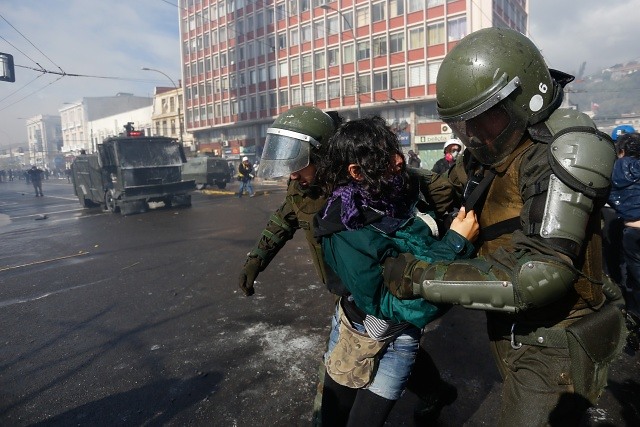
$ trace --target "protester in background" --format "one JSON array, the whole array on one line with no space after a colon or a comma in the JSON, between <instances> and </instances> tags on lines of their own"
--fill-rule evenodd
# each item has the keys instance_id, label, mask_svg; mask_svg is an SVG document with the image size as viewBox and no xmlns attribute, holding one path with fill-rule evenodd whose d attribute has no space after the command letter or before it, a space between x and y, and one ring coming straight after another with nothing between
<instances>
[{"instance_id":1,"label":"protester in background","mask_svg":"<svg viewBox=\"0 0 640 427\"><path fill-rule=\"evenodd\" d=\"M447 141L444 145L443 152L444 150L444 157L438 160L433 167L432 171L439 174L446 174L449 170L455 163L457 158L460 153L462 148L462 144L460 140L456 138L452 138Z\"/></svg>"},{"instance_id":2,"label":"protester in background","mask_svg":"<svg viewBox=\"0 0 640 427\"><path fill-rule=\"evenodd\" d=\"M254 178L254 174L253 167L249 161L248 157L242 157L242 161L238 168L238 178L241 182L238 194L238 197L241 198L245 190L247 191L250 197L254 197L255 193L252 185L252 181Z\"/></svg>"},{"instance_id":3,"label":"protester in background","mask_svg":"<svg viewBox=\"0 0 640 427\"><path fill-rule=\"evenodd\" d=\"M624 226L624 222L618 215L609 202L602 207L603 225L602 235L603 251L603 268L605 273L616 283L620 285L624 291L626 287L626 269L622 247L622 238ZM619 125L614 128L611 134L612 139L615 145L618 158L625 156L622 144L625 138L618 138L626 134L635 132L635 129L630 125Z\"/></svg>"},{"instance_id":4,"label":"protester in background","mask_svg":"<svg viewBox=\"0 0 640 427\"><path fill-rule=\"evenodd\" d=\"M616 212L623 222L624 226L622 233L622 251L626 267L625 299L628 311L640 317L640 133L627 133L619 136L618 141L620 149L620 154L614 165L612 176L612 186L609 198L609 204Z\"/></svg>"},{"instance_id":5,"label":"protester in background","mask_svg":"<svg viewBox=\"0 0 640 427\"><path fill-rule=\"evenodd\" d=\"M408 160L407 162L409 167L415 168L419 168L421 164L421 160L417 154L412 150L408 150Z\"/></svg>"},{"instance_id":6,"label":"protester in background","mask_svg":"<svg viewBox=\"0 0 640 427\"><path fill-rule=\"evenodd\" d=\"M324 260L340 278L345 287L332 320L332 329L325 358L326 373L322 397L322 422L329 426L382 426L395 403L405 390L419 347L423 326L447 311L420 299L398 300L383 286L381 263L387 255L408 251L425 260L451 260L472 255L473 247L469 241L477 237L479 229L473 211L466 215L462 209L441 242L436 239L437 226L431 229L427 222L415 216L419 201L419 188L410 186L410 180L397 136L380 116L346 122L341 126L323 149L317 178L328 197L326 205L314 218L315 235L321 238Z\"/></svg>"},{"instance_id":7,"label":"protester in background","mask_svg":"<svg viewBox=\"0 0 640 427\"><path fill-rule=\"evenodd\" d=\"M36 197L43 197L42 186L43 170L34 165L27 171L30 181L34 188Z\"/></svg>"}]
</instances>

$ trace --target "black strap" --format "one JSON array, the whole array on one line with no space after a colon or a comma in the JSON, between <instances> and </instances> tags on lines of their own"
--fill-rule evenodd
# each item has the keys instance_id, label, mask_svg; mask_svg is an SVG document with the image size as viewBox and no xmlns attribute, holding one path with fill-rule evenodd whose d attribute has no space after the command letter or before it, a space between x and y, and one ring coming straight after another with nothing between
<instances>
[{"instance_id":1,"label":"black strap","mask_svg":"<svg viewBox=\"0 0 640 427\"><path fill-rule=\"evenodd\" d=\"M474 209L475 206L479 200L484 194L492 182L496 175L495 171L489 170L467 198L464 202L464 207L467 212Z\"/></svg>"},{"instance_id":2,"label":"black strap","mask_svg":"<svg viewBox=\"0 0 640 427\"><path fill-rule=\"evenodd\" d=\"M521 230L520 217L514 217L509 219L501 221L492 225L485 227L480 230L480 238L483 241L490 241L495 239L503 235L508 233L512 233L520 228Z\"/></svg>"}]
</instances>

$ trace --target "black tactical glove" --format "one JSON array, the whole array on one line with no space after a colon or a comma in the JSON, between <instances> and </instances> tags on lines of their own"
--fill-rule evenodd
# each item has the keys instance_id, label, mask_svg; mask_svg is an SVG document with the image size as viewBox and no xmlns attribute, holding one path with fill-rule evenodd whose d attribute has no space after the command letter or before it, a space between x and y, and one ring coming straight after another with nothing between
<instances>
[{"instance_id":1,"label":"black tactical glove","mask_svg":"<svg viewBox=\"0 0 640 427\"><path fill-rule=\"evenodd\" d=\"M250 296L255 293L253 285L255 280L258 275L260 270L261 260L255 257L248 257L241 271L239 278L239 286L242 290L246 296Z\"/></svg>"},{"instance_id":2,"label":"black tactical glove","mask_svg":"<svg viewBox=\"0 0 640 427\"><path fill-rule=\"evenodd\" d=\"M395 297L402 299L409 299L416 298L413 292L413 281L411 277L411 269L418 261L414 256L408 253L402 253L396 258L390 257L386 258L383 264L383 276L384 284Z\"/></svg>"}]
</instances>

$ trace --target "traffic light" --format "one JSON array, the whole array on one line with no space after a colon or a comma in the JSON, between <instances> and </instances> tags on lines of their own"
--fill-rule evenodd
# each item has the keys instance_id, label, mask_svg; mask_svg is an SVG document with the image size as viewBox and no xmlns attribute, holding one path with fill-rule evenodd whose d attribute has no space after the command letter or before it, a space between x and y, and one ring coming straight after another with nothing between
<instances>
[{"instance_id":1,"label":"traffic light","mask_svg":"<svg viewBox=\"0 0 640 427\"><path fill-rule=\"evenodd\" d=\"M15 82L15 75L13 57L12 55L0 52L0 62L2 74L0 76L0 81Z\"/></svg>"}]
</instances>

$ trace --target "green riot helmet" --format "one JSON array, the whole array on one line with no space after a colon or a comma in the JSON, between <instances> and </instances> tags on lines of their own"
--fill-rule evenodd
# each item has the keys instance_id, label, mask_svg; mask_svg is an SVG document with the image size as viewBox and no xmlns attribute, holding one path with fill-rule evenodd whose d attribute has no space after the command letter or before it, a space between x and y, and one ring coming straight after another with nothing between
<instances>
[{"instance_id":1,"label":"green riot helmet","mask_svg":"<svg viewBox=\"0 0 640 427\"><path fill-rule=\"evenodd\" d=\"M329 115L316 107L306 106L297 106L281 114L267 130L267 135L261 158L259 170L259 176L265 178L275 178L289 175L308 166L315 151L319 149L320 145L327 142L335 128L334 122Z\"/></svg>"},{"instance_id":2,"label":"green riot helmet","mask_svg":"<svg viewBox=\"0 0 640 427\"><path fill-rule=\"evenodd\" d=\"M463 38L444 58L437 77L437 99L439 115L451 128L455 134L481 163L490 166L499 166L520 143L527 128L546 119L562 102L562 86L554 79L539 50L527 37L514 30L502 28L487 28L472 33Z\"/></svg>"}]
</instances>

